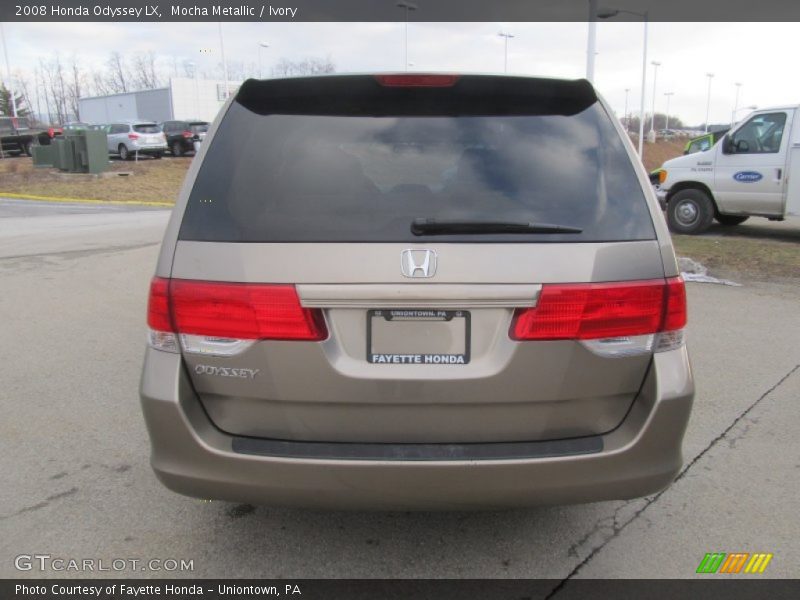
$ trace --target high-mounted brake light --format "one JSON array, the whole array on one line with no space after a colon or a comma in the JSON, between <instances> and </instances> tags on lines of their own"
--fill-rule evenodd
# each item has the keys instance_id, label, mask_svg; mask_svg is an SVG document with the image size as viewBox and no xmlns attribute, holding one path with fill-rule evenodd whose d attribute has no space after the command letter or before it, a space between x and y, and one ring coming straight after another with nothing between
<instances>
[{"instance_id":1,"label":"high-mounted brake light","mask_svg":"<svg viewBox=\"0 0 800 600\"><path fill-rule=\"evenodd\" d=\"M618 355L639 353L655 349L661 351L683 344L682 330L686 323L686 300L684 283L680 276L672 279L592 284L567 284L543 285L536 307L518 310L512 322L510 333L511 338L519 341L534 340L582 340L593 351L603 354ZM668 343L655 336L671 332Z\"/></svg>"},{"instance_id":2,"label":"high-mounted brake light","mask_svg":"<svg viewBox=\"0 0 800 600\"><path fill-rule=\"evenodd\" d=\"M391 74L389 75L375 75L375 79L382 85L386 87L453 87L459 78L459 75L437 74Z\"/></svg>"},{"instance_id":3,"label":"high-mounted brake light","mask_svg":"<svg viewBox=\"0 0 800 600\"><path fill-rule=\"evenodd\" d=\"M320 341L327 337L327 330L321 313L317 310L302 308L294 285L249 284L154 278L152 283L148 314L148 323L151 330L178 333L187 351L228 353L245 346L244 341L271 340Z\"/></svg>"}]
</instances>

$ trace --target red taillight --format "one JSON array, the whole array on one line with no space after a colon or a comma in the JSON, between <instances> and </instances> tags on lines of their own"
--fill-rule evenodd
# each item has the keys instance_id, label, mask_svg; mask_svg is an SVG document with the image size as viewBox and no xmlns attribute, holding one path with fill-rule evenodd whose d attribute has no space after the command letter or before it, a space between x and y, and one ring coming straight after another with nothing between
<instances>
[{"instance_id":1,"label":"red taillight","mask_svg":"<svg viewBox=\"0 0 800 600\"><path fill-rule=\"evenodd\" d=\"M680 329L686 324L686 308L684 283L680 277L666 280L653 280L617 283L544 285L536 307L518 310L511 325L510 336L516 340L543 340L574 339L581 340L640 335Z\"/></svg>"},{"instance_id":2,"label":"red taillight","mask_svg":"<svg viewBox=\"0 0 800 600\"><path fill-rule=\"evenodd\" d=\"M139 135L135 133L129 133L128 136L129 139L134 140L135 140L139 138Z\"/></svg>"},{"instance_id":3,"label":"red taillight","mask_svg":"<svg viewBox=\"0 0 800 600\"><path fill-rule=\"evenodd\" d=\"M182 135L184 138L191 138L193 137L193 133L190 131L184 131L183 130Z\"/></svg>"},{"instance_id":4,"label":"red taillight","mask_svg":"<svg viewBox=\"0 0 800 600\"><path fill-rule=\"evenodd\" d=\"M667 280L666 285L666 290L665 313L661 331L672 331L681 329L685 327L687 323L687 306L685 284L682 277L675 277Z\"/></svg>"},{"instance_id":5,"label":"red taillight","mask_svg":"<svg viewBox=\"0 0 800 600\"><path fill-rule=\"evenodd\" d=\"M148 310L147 321L150 329L163 332L174 332L170 317L169 296L169 280L164 278L154 277L151 282L148 304Z\"/></svg>"},{"instance_id":6,"label":"red taillight","mask_svg":"<svg viewBox=\"0 0 800 600\"><path fill-rule=\"evenodd\" d=\"M267 339L320 341L327 337L326 327L319 311L303 308L293 285L277 285L209 282L174 279L170 281L169 290L173 318L177 333L240 339Z\"/></svg>"},{"instance_id":7,"label":"red taillight","mask_svg":"<svg viewBox=\"0 0 800 600\"><path fill-rule=\"evenodd\" d=\"M392 74L390 75L375 75L375 79L382 85L386 87L452 87L459 79L459 75L426 74L422 75L416 74Z\"/></svg>"}]
</instances>

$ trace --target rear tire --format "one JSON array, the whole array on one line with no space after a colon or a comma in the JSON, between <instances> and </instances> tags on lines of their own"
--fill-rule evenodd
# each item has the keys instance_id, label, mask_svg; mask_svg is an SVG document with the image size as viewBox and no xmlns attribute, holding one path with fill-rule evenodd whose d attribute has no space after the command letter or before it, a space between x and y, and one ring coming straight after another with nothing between
<instances>
[{"instance_id":1,"label":"rear tire","mask_svg":"<svg viewBox=\"0 0 800 600\"><path fill-rule=\"evenodd\" d=\"M174 142L172 145L172 149L171 149L173 156L178 157L182 156L183 152L180 142Z\"/></svg>"},{"instance_id":2,"label":"rear tire","mask_svg":"<svg viewBox=\"0 0 800 600\"><path fill-rule=\"evenodd\" d=\"M154 159L161 159L162 157L162 153L158 152L156 153L154 153L153 156Z\"/></svg>"},{"instance_id":3,"label":"rear tire","mask_svg":"<svg viewBox=\"0 0 800 600\"><path fill-rule=\"evenodd\" d=\"M33 142L29 142L25 144L24 143L23 150L24 154L29 157L33 156L32 155L32 148Z\"/></svg>"},{"instance_id":4,"label":"rear tire","mask_svg":"<svg viewBox=\"0 0 800 600\"><path fill-rule=\"evenodd\" d=\"M130 152L124 144L120 144L118 148L119 155L121 160L130 160Z\"/></svg>"},{"instance_id":5,"label":"rear tire","mask_svg":"<svg viewBox=\"0 0 800 600\"><path fill-rule=\"evenodd\" d=\"M688 235L695 235L704 232L712 223L715 213L714 205L708 194L698 189L687 189L678 192L670 199L667 208L667 220L670 230L676 233Z\"/></svg>"},{"instance_id":6,"label":"rear tire","mask_svg":"<svg viewBox=\"0 0 800 600\"><path fill-rule=\"evenodd\" d=\"M715 218L717 222L724 226L735 226L740 224L748 220L749 216L745 216L729 215L718 214Z\"/></svg>"}]
</instances>

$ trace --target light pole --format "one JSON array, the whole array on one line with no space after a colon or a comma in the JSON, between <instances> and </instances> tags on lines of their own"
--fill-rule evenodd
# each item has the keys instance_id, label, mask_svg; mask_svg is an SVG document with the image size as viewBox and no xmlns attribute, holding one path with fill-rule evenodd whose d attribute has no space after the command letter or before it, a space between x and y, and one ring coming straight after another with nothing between
<instances>
[{"instance_id":1,"label":"light pole","mask_svg":"<svg viewBox=\"0 0 800 600\"><path fill-rule=\"evenodd\" d=\"M674 95L674 92L665 92L664 95L667 99L666 118L665 129L669 129L670 104L670 100L672 95Z\"/></svg>"},{"instance_id":2,"label":"light pole","mask_svg":"<svg viewBox=\"0 0 800 600\"><path fill-rule=\"evenodd\" d=\"M734 107L732 113L731 124L731 128L734 124L735 120L735 116L738 109L739 96L740 90L742 84L740 82L736 82L735 85L736 89Z\"/></svg>"},{"instance_id":3,"label":"light pole","mask_svg":"<svg viewBox=\"0 0 800 600\"><path fill-rule=\"evenodd\" d=\"M224 86L223 97L226 101L229 95L228 84L228 75L227 64L225 56L223 36L221 22L218 22L218 27L219 38L223 70Z\"/></svg>"},{"instance_id":4,"label":"light pole","mask_svg":"<svg viewBox=\"0 0 800 600\"><path fill-rule=\"evenodd\" d=\"M751 106L747 106L736 109L736 110L733 115L733 123L732 121L731 127L733 127L736 123L736 113L745 110L757 110L758 107L755 105L749 105Z\"/></svg>"},{"instance_id":5,"label":"light pole","mask_svg":"<svg viewBox=\"0 0 800 600\"><path fill-rule=\"evenodd\" d=\"M12 83L9 59L3 25L0 21L0 37L2 38L2 42L5 60L7 79L7 87L11 100L13 117L18 117L15 94Z\"/></svg>"},{"instance_id":6,"label":"light pole","mask_svg":"<svg viewBox=\"0 0 800 600\"><path fill-rule=\"evenodd\" d=\"M712 73L707 73L708 82L707 105L705 123L705 128L704 132L707 133L709 129L710 104L711 89L711 85L714 74Z\"/></svg>"},{"instance_id":7,"label":"light pole","mask_svg":"<svg viewBox=\"0 0 800 600\"><path fill-rule=\"evenodd\" d=\"M641 160L643 153L644 121L646 77L647 63L648 27L648 19L649 15L648 10L642 13L618 9L601 9L598 13L598 18L604 19L608 19L623 13L630 14L642 18L644 34L643 41L642 76L641 97L640 110L639 131L638 154Z\"/></svg>"},{"instance_id":8,"label":"light pole","mask_svg":"<svg viewBox=\"0 0 800 600\"><path fill-rule=\"evenodd\" d=\"M625 106L624 110L625 128L626 133L629 133L629 125L630 123L628 117L628 100L630 88L625 88Z\"/></svg>"},{"instance_id":9,"label":"light pole","mask_svg":"<svg viewBox=\"0 0 800 600\"><path fill-rule=\"evenodd\" d=\"M648 136L648 141L653 144L656 140L655 127L655 117L656 95L657 74L658 68L662 63L655 61L650 62L654 67L653 95L652 105L652 109L651 126Z\"/></svg>"},{"instance_id":10,"label":"light pole","mask_svg":"<svg viewBox=\"0 0 800 600\"><path fill-rule=\"evenodd\" d=\"M594 79L596 48L596 30L597 8L598 0L588 0L589 4L588 39L587 40L587 56L586 79L593 83Z\"/></svg>"},{"instance_id":11,"label":"light pole","mask_svg":"<svg viewBox=\"0 0 800 600\"><path fill-rule=\"evenodd\" d=\"M499 32L497 35L504 38L504 73L507 73L508 51L508 39L516 37L508 32Z\"/></svg>"},{"instance_id":12,"label":"light pole","mask_svg":"<svg viewBox=\"0 0 800 600\"><path fill-rule=\"evenodd\" d=\"M259 71L259 79L263 79L262 51L265 48L269 48L269 44L263 42L259 42L258 49Z\"/></svg>"},{"instance_id":13,"label":"light pole","mask_svg":"<svg viewBox=\"0 0 800 600\"><path fill-rule=\"evenodd\" d=\"M190 61L185 64L192 68L192 73L194 81L195 93L194 102L195 114L195 118L200 118L198 106L199 100L199 89L197 75L197 67L196 62Z\"/></svg>"},{"instance_id":14,"label":"light pole","mask_svg":"<svg viewBox=\"0 0 800 600\"><path fill-rule=\"evenodd\" d=\"M403 8L405 12L405 53L404 68L407 72L409 63L408 58L408 28L409 12L417 10L418 6L415 4L404 0L396 3L397 8Z\"/></svg>"}]
</instances>

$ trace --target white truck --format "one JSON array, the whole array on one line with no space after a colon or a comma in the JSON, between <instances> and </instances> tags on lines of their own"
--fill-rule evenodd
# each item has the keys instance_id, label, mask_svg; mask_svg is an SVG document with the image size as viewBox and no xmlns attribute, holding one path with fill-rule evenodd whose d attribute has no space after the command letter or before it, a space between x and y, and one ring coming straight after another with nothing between
<instances>
[{"instance_id":1,"label":"white truck","mask_svg":"<svg viewBox=\"0 0 800 600\"><path fill-rule=\"evenodd\" d=\"M666 213L670 229L676 233L697 234L707 229L715 219L722 225L738 225L752 216L766 217L771 220L781 220L790 215L800 215L800 105L757 110L737 125L713 146L705 151L679 157L665 162L658 174L658 182L655 186L656 194Z\"/></svg>"}]
</instances>

